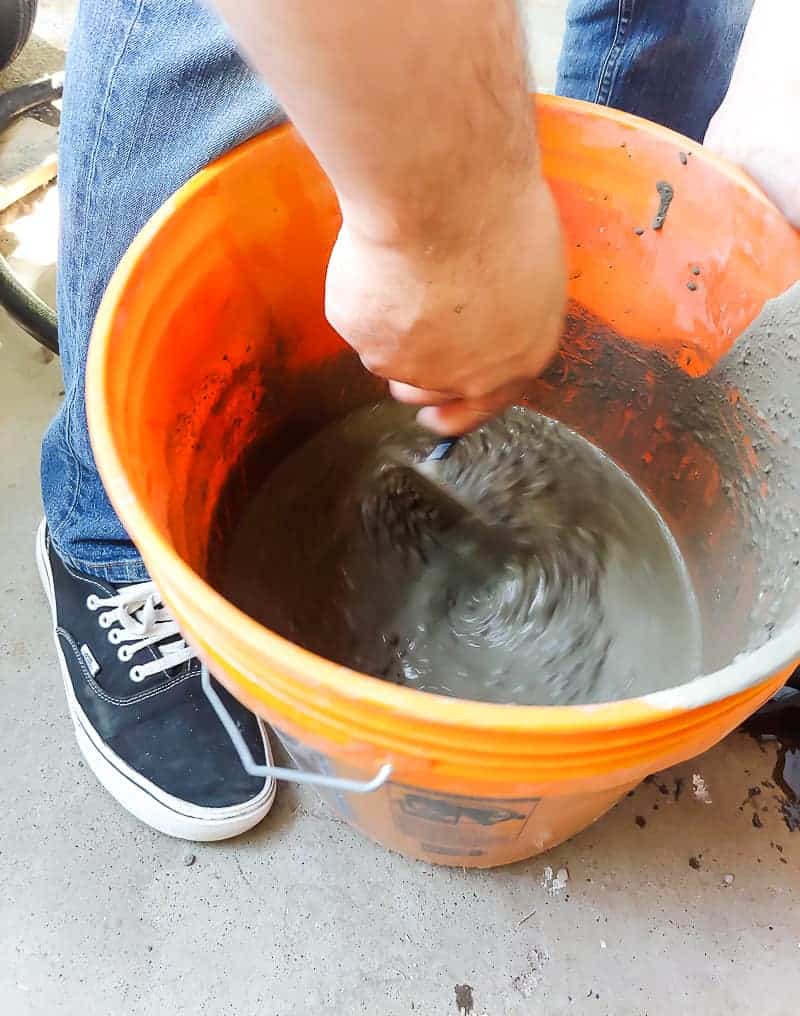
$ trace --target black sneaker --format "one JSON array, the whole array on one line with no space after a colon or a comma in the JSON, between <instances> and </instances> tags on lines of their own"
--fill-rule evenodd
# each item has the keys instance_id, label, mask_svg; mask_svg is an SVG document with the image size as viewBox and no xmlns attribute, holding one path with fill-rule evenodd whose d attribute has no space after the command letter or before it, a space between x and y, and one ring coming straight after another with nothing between
<instances>
[{"instance_id":1,"label":"black sneaker","mask_svg":"<svg viewBox=\"0 0 800 1016\"><path fill-rule=\"evenodd\" d=\"M78 744L87 763L110 794L134 816L162 833L195 841L221 840L241 833L258 823L270 809L275 796L275 781L247 775L231 742L200 686L200 662L187 645L151 582L118 586L78 572L59 559L43 521L36 536L37 565L52 611L55 642ZM215 687L234 718L258 764L273 764L265 726L215 682Z\"/></svg>"}]
</instances>

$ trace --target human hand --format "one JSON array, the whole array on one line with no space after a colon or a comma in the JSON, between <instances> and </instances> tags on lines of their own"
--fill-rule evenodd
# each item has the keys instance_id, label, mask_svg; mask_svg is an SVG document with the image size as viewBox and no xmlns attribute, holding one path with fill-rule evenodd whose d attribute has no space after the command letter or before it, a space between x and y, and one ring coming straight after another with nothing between
<instances>
[{"instance_id":1,"label":"human hand","mask_svg":"<svg viewBox=\"0 0 800 1016\"><path fill-rule=\"evenodd\" d=\"M796 227L800 228L800 133L796 128L798 107L800 103L800 65L796 53L797 33L800 29L800 12L794 0L778 0L771 4L758 0L749 23L727 95L711 121L704 142L706 146L744 169Z\"/></svg>"},{"instance_id":2,"label":"human hand","mask_svg":"<svg viewBox=\"0 0 800 1016\"><path fill-rule=\"evenodd\" d=\"M441 434L455 434L471 428L520 397L527 381L541 371L556 350L562 323L565 284L560 228L549 191L539 174L540 160L528 89L527 47L516 0L440 0L432 4L399 4L391 0L344 0L328 5L314 0L214 0L248 58L269 83L328 177L340 203L343 223L327 269L326 316L373 372L390 381L394 398L422 406L420 422Z\"/></svg>"},{"instance_id":3,"label":"human hand","mask_svg":"<svg viewBox=\"0 0 800 1016\"><path fill-rule=\"evenodd\" d=\"M459 239L433 244L423 235L407 242L397 238L386 244L367 238L348 225L347 213L329 262L326 292L327 319L357 352L368 370L390 381L391 394L400 401L424 407L419 414L419 422L440 435L467 432L520 398L528 381L544 369L557 350L562 328L565 299L565 273L560 225L550 191L541 178L534 178L519 195L498 201L496 214L476 208Z\"/></svg>"}]
</instances>

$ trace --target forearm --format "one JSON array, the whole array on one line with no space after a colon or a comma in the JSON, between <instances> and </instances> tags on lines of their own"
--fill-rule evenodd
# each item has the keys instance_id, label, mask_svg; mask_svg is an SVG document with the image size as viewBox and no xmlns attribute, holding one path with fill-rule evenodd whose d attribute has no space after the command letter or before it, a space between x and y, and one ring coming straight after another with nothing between
<instances>
[{"instance_id":1,"label":"forearm","mask_svg":"<svg viewBox=\"0 0 800 1016\"><path fill-rule=\"evenodd\" d=\"M327 267L325 305L327 320L350 344L370 371L390 381L395 398L425 407L421 421L437 433L460 434L522 396L526 383L546 366L558 345L564 306L564 273L560 227L550 192L542 179L526 87L524 48L515 0L429 0L404 4L394 0L214 0L244 52L276 93L332 181L344 218Z\"/></svg>"},{"instance_id":2,"label":"forearm","mask_svg":"<svg viewBox=\"0 0 800 1016\"><path fill-rule=\"evenodd\" d=\"M517 190L527 187L539 170L535 139L531 124L522 33L514 0L433 0L405 5L392 0L214 0L251 62L273 88L333 182L349 227L378 242L421 242L431 245L459 245L486 219L510 207Z\"/></svg>"}]
</instances>

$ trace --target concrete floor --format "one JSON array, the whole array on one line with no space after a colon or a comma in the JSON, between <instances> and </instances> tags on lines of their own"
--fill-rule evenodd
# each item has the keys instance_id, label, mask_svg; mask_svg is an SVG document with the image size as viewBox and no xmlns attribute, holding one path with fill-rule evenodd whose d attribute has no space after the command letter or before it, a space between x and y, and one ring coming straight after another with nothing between
<instances>
[{"instance_id":1,"label":"concrete floor","mask_svg":"<svg viewBox=\"0 0 800 1016\"><path fill-rule=\"evenodd\" d=\"M16 1016L298 1016L313 1013L383 1016L457 1014L456 985L471 985L475 1016L739 1014L795 1014L800 980L800 835L787 832L776 791L766 788L748 801L748 788L771 778L776 749L736 733L709 753L642 786L604 819L548 856L496 872L453 871L410 862L364 841L331 815L312 793L284 789L263 827L232 843L192 847L196 863L184 865L188 847L142 828L101 791L76 754L50 640L48 616L33 566L33 535L40 513L37 473L39 438L60 397L59 367L3 317L0 321L0 488L3 492L0 549L1 800L6 819L0 826L0 1012ZM52 191L30 214L0 228L0 242L43 293L52 295L55 203ZM569 870L567 889L555 894L544 885L545 865ZM704 777L713 803L705 804L690 792L694 773ZM674 777L687 788L675 802ZM552 65L558 33L548 38ZM763 825L753 826L754 800ZM555 19L560 4L543 5Z\"/></svg>"}]
</instances>

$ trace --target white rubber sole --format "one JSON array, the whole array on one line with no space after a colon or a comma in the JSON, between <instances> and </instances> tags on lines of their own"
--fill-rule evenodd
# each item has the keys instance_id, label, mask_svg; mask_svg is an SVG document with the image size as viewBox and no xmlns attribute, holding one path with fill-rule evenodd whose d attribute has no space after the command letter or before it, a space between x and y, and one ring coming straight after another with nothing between
<instances>
[{"instance_id":1,"label":"white rubber sole","mask_svg":"<svg viewBox=\"0 0 800 1016\"><path fill-rule=\"evenodd\" d=\"M162 833L176 838L198 842L218 841L236 836L252 828L265 817L274 802L277 783L271 779L257 796L241 804L223 808L204 808L174 797L148 781L132 769L104 743L88 720L75 696L57 631L53 578L46 546L46 526L43 520L36 535L36 561L43 587L51 609L53 636L70 714L79 748L86 762L102 785L120 805L142 822ZM273 758L266 730L260 719L259 723L267 764L272 766Z\"/></svg>"}]
</instances>

